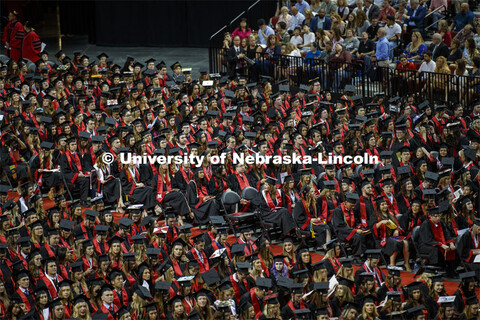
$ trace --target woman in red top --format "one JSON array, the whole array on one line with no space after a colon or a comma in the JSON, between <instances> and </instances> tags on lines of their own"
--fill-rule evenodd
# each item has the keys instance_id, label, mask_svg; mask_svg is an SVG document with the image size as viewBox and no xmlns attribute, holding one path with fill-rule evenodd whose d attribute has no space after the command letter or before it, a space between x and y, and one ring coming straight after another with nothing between
<instances>
[{"instance_id":1,"label":"woman in red top","mask_svg":"<svg viewBox=\"0 0 480 320\"><path fill-rule=\"evenodd\" d=\"M252 35L252 31L247 25L247 20L246 18L242 18L240 22L240 23L239 27L235 29L232 33L232 39L236 36L238 35L239 36L241 40L245 38L248 38L251 33Z\"/></svg>"},{"instance_id":2,"label":"woman in red top","mask_svg":"<svg viewBox=\"0 0 480 320\"><path fill-rule=\"evenodd\" d=\"M42 43L39 37L35 31L31 22L27 21L24 26L25 36L22 40L21 45L21 54L22 58L27 59L35 63L40 59L40 55L41 51Z\"/></svg>"}]
</instances>

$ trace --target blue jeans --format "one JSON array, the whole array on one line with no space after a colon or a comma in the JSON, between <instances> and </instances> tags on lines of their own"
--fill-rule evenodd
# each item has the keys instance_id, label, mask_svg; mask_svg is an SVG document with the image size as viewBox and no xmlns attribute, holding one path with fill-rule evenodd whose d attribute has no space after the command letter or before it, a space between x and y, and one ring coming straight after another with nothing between
<instances>
[{"instance_id":1,"label":"blue jeans","mask_svg":"<svg viewBox=\"0 0 480 320\"><path fill-rule=\"evenodd\" d=\"M446 17L444 15L439 13L440 12L434 12L433 14L432 12L432 16L435 30L437 28L437 24L438 20L440 20Z\"/></svg>"}]
</instances>

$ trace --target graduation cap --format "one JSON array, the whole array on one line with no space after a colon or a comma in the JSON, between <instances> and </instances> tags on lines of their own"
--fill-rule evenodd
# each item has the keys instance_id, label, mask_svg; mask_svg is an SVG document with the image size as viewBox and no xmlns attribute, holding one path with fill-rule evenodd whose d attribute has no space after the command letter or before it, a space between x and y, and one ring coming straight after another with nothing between
<instances>
[{"instance_id":1,"label":"graduation cap","mask_svg":"<svg viewBox=\"0 0 480 320\"><path fill-rule=\"evenodd\" d=\"M436 193L435 189L426 189L422 190L422 193L425 199L434 199L436 195Z\"/></svg>"},{"instance_id":2,"label":"graduation cap","mask_svg":"<svg viewBox=\"0 0 480 320\"><path fill-rule=\"evenodd\" d=\"M380 259L381 257L382 252L381 249L367 249L365 252L367 258L374 259Z\"/></svg>"},{"instance_id":3,"label":"graduation cap","mask_svg":"<svg viewBox=\"0 0 480 320\"><path fill-rule=\"evenodd\" d=\"M154 298L153 297L148 289L141 285L140 284L135 292L138 295L143 299L145 300L150 299Z\"/></svg>"},{"instance_id":4,"label":"graduation cap","mask_svg":"<svg viewBox=\"0 0 480 320\"><path fill-rule=\"evenodd\" d=\"M300 279L304 279L308 278L309 274L308 276L308 269L301 269L303 270L294 271L293 273L293 277L296 278Z\"/></svg>"},{"instance_id":5,"label":"graduation cap","mask_svg":"<svg viewBox=\"0 0 480 320\"><path fill-rule=\"evenodd\" d=\"M295 309L293 312L295 316L296 319L311 319L312 315L311 314L311 310L307 308L303 309Z\"/></svg>"},{"instance_id":6,"label":"graduation cap","mask_svg":"<svg viewBox=\"0 0 480 320\"><path fill-rule=\"evenodd\" d=\"M437 301L438 304L445 308L446 307L452 307L454 306L454 302L456 297L455 295L451 296L440 296Z\"/></svg>"},{"instance_id":7,"label":"graduation cap","mask_svg":"<svg viewBox=\"0 0 480 320\"><path fill-rule=\"evenodd\" d=\"M125 229L129 229L129 228L134 222L133 220L125 217L124 217L119 220L118 221L119 227Z\"/></svg>"},{"instance_id":8,"label":"graduation cap","mask_svg":"<svg viewBox=\"0 0 480 320\"><path fill-rule=\"evenodd\" d=\"M400 277L400 273L402 270L402 268L401 267L393 266L387 266L388 271L390 275L395 276L396 276Z\"/></svg>"},{"instance_id":9,"label":"graduation cap","mask_svg":"<svg viewBox=\"0 0 480 320\"><path fill-rule=\"evenodd\" d=\"M471 271L471 272L460 273L459 276L462 281L463 282L467 283L468 282L475 282L476 280L476 275L475 271Z\"/></svg>"},{"instance_id":10,"label":"graduation cap","mask_svg":"<svg viewBox=\"0 0 480 320\"><path fill-rule=\"evenodd\" d=\"M319 291L319 292L324 294L328 293L329 287L329 282L315 282L314 285L314 290Z\"/></svg>"},{"instance_id":11,"label":"graduation cap","mask_svg":"<svg viewBox=\"0 0 480 320\"><path fill-rule=\"evenodd\" d=\"M201 274L202 277L206 284L210 287L214 285L219 282L221 280L217 272L214 268L213 268L208 271Z\"/></svg>"},{"instance_id":12,"label":"graduation cap","mask_svg":"<svg viewBox=\"0 0 480 320\"><path fill-rule=\"evenodd\" d=\"M98 211L94 211L94 210L87 209L86 211L85 209L85 215L86 219L92 220L96 220L95 219L98 215L99 214Z\"/></svg>"},{"instance_id":13,"label":"graduation cap","mask_svg":"<svg viewBox=\"0 0 480 320\"><path fill-rule=\"evenodd\" d=\"M268 290L272 287L272 280L268 278L257 277L255 284L255 286L261 289Z\"/></svg>"},{"instance_id":14,"label":"graduation cap","mask_svg":"<svg viewBox=\"0 0 480 320\"><path fill-rule=\"evenodd\" d=\"M425 174L425 179L433 183L434 183L438 180L439 176L438 174L433 172L427 171Z\"/></svg>"},{"instance_id":15,"label":"graduation cap","mask_svg":"<svg viewBox=\"0 0 480 320\"><path fill-rule=\"evenodd\" d=\"M357 193L348 193L347 192L346 197L347 202L354 203L356 203L359 199L359 197Z\"/></svg>"}]
</instances>

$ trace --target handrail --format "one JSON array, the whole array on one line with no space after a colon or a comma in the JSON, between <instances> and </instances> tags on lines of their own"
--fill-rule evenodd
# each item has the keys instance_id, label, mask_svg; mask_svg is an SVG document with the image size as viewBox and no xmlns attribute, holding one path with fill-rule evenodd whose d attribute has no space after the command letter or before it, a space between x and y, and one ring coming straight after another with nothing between
<instances>
[{"instance_id":1,"label":"handrail","mask_svg":"<svg viewBox=\"0 0 480 320\"><path fill-rule=\"evenodd\" d=\"M429 17L431 15L435 12L439 10L443 7L445 10L446 12L447 8L445 5L441 5L441 6L432 11L425 16L425 18Z\"/></svg>"},{"instance_id":2,"label":"handrail","mask_svg":"<svg viewBox=\"0 0 480 320\"><path fill-rule=\"evenodd\" d=\"M250 6L247 10L248 11L249 11L261 1L262 0L258 0Z\"/></svg>"},{"instance_id":3,"label":"handrail","mask_svg":"<svg viewBox=\"0 0 480 320\"><path fill-rule=\"evenodd\" d=\"M234 18L234 19L230 21L228 25L231 26L232 26L233 22L234 22L242 16L245 15L246 11L244 11L242 12Z\"/></svg>"},{"instance_id":4,"label":"handrail","mask_svg":"<svg viewBox=\"0 0 480 320\"><path fill-rule=\"evenodd\" d=\"M210 42L214 36L215 38L215 36L226 28L227 28L227 25L224 26L216 32L210 37Z\"/></svg>"}]
</instances>

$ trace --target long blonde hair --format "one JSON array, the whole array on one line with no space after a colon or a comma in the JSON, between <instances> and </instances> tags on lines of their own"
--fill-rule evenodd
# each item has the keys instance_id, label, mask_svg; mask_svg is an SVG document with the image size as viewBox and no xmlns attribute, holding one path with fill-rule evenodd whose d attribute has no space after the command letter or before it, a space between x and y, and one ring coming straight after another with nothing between
<instances>
[{"instance_id":1,"label":"long blonde hair","mask_svg":"<svg viewBox=\"0 0 480 320\"><path fill-rule=\"evenodd\" d=\"M451 72L450 68L448 67L447 60L444 56L441 56L437 58L436 65L434 72L437 73L441 73L450 74ZM441 69L437 66L439 66L438 61L442 61L442 65Z\"/></svg>"},{"instance_id":2,"label":"long blonde hair","mask_svg":"<svg viewBox=\"0 0 480 320\"><path fill-rule=\"evenodd\" d=\"M407 49L408 52L416 52L419 48L424 42L423 38L420 32L416 31L412 33L412 36L415 35L417 39L416 43L414 45L413 39L412 42L410 43L410 47L408 48Z\"/></svg>"},{"instance_id":3,"label":"long blonde hair","mask_svg":"<svg viewBox=\"0 0 480 320\"><path fill-rule=\"evenodd\" d=\"M73 318L77 318L80 320L92 320L92 317L91 317L89 312L88 309L89 308L87 303L85 302L79 302L73 306L73 312L72 316ZM85 303L87 308L86 316L82 318L78 313L78 305L83 304L81 303Z\"/></svg>"}]
</instances>

